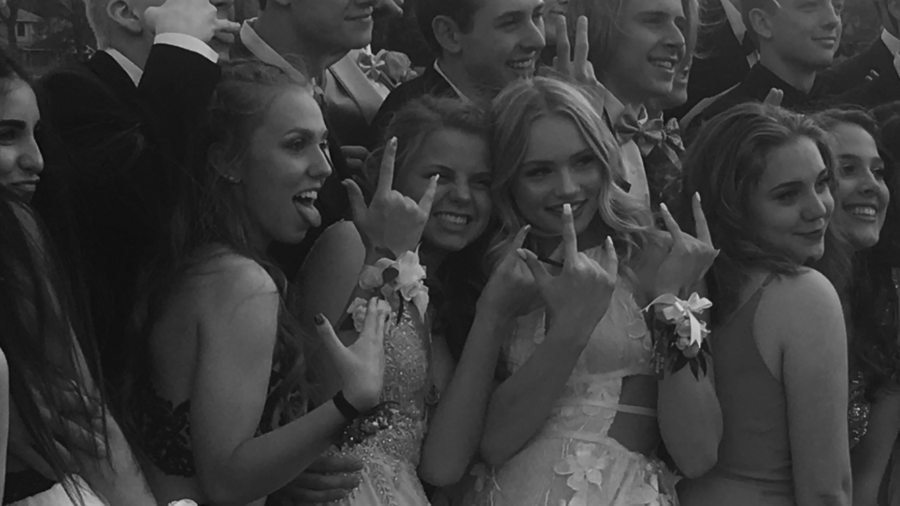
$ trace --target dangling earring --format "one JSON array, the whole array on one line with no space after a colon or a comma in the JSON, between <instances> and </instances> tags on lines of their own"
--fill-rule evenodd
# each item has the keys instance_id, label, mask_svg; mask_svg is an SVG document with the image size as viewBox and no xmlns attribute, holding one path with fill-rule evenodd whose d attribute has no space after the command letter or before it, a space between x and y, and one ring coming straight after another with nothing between
<instances>
[{"instance_id":1,"label":"dangling earring","mask_svg":"<svg viewBox=\"0 0 900 506\"><path fill-rule=\"evenodd\" d=\"M238 184L242 181L241 180L231 175L225 174L221 176L228 182L232 184Z\"/></svg>"}]
</instances>

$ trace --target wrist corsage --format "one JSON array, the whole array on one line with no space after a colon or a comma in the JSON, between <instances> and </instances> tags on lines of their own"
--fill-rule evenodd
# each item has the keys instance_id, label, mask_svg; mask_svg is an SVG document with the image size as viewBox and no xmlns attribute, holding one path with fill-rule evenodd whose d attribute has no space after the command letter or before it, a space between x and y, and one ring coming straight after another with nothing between
<instances>
[{"instance_id":1,"label":"wrist corsage","mask_svg":"<svg viewBox=\"0 0 900 506\"><path fill-rule=\"evenodd\" d=\"M351 419L341 434L339 445L340 450L352 448L360 444L380 431L390 429L393 424L395 412L398 406L397 402L390 401L378 404L373 409L366 413Z\"/></svg>"},{"instance_id":2,"label":"wrist corsage","mask_svg":"<svg viewBox=\"0 0 900 506\"><path fill-rule=\"evenodd\" d=\"M706 327L706 323L700 320L696 316L712 306L712 302L694 292L686 302L672 294L665 294L657 298L644 309L647 314L648 325L653 341L653 363L657 376L661 379L668 373L675 373L688 364L696 379L707 373L707 361L711 355L707 339L709 332ZM654 306L660 306L662 318L657 316Z\"/></svg>"},{"instance_id":3,"label":"wrist corsage","mask_svg":"<svg viewBox=\"0 0 900 506\"><path fill-rule=\"evenodd\" d=\"M420 264L418 252L406 251L395 260L388 258L379 259L374 265L365 267L361 274L359 282L360 287L365 290L378 290L382 298L378 303L380 309L389 309L393 313L401 316L404 303L412 303L418 311L420 317L424 318L429 301L428 288L424 283L426 276L425 267ZM352 319L355 329L360 333L364 325L367 306L367 300L357 297L350 305L347 312L352 315Z\"/></svg>"}]
</instances>

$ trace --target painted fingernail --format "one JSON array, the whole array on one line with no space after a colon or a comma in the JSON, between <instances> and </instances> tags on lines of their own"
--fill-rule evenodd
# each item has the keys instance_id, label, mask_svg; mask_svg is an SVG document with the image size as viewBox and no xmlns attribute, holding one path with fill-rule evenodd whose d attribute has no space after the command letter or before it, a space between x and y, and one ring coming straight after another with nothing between
<instances>
[{"instance_id":1,"label":"painted fingernail","mask_svg":"<svg viewBox=\"0 0 900 506\"><path fill-rule=\"evenodd\" d=\"M323 316L320 312L319 314L315 315L314 320L316 325L323 325L325 322L324 314Z\"/></svg>"},{"instance_id":2,"label":"painted fingernail","mask_svg":"<svg viewBox=\"0 0 900 506\"><path fill-rule=\"evenodd\" d=\"M518 255L521 259L526 260L527 258L527 256L524 250L520 248L521 249L517 249L516 251Z\"/></svg>"},{"instance_id":3,"label":"painted fingernail","mask_svg":"<svg viewBox=\"0 0 900 506\"><path fill-rule=\"evenodd\" d=\"M695 192L695 196L698 202L702 201L701 200L701 197L699 193L700 192Z\"/></svg>"},{"instance_id":4,"label":"painted fingernail","mask_svg":"<svg viewBox=\"0 0 900 506\"><path fill-rule=\"evenodd\" d=\"M571 206L569 203L565 203L563 207L564 212L567 213L571 214L572 210L571 211Z\"/></svg>"}]
</instances>

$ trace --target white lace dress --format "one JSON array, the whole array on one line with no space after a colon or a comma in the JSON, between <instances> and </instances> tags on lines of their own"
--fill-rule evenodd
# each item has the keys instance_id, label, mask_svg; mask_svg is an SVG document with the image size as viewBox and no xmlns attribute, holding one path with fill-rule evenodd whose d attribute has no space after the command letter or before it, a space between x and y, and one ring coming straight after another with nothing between
<instances>
[{"instance_id":1,"label":"white lace dress","mask_svg":"<svg viewBox=\"0 0 900 506\"><path fill-rule=\"evenodd\" d=\"M628 450L607 434L618 411L656 417L655 410L619 404L623 378L634 375L651 375L651 337L628 284L620 278L607 313L593 333L589 343L579 359L562 394L542 428L521 451L500 467L492 468L484 464L475 464L461 489L454 493L456 506L669 506L677 504L674 488L676 478L662 462ZM503 348L509 369L514 373L545 338L544 310L540 310L519 320L515 333ZM599 260L603 250L593 249L585 253Z\"/></svg>"}]
</instances>

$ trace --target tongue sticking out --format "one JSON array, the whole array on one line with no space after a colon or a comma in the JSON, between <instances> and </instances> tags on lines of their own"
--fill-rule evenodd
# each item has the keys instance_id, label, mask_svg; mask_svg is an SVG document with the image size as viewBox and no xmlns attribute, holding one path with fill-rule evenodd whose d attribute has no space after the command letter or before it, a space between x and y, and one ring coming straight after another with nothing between
<instances>
[{"instance_id":1,"label":"tongue sticking out","mask_svg":"<svg viewBox=\"0 0 900 506\"><path fill-rule=\"evenodd\" d=\"M294 203L295 207L302 218L312 227L319 227L321 224L321 216L318 210L313 206L315 200L294 198Z\"/></svg>"}]
</instances>

